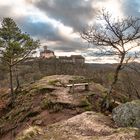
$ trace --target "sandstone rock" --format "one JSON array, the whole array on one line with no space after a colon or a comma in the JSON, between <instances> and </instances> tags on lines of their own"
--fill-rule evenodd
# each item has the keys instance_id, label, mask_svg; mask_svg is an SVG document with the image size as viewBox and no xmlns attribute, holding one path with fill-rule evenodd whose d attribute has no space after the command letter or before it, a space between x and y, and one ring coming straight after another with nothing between
<instances>
[{"instance_id":1,"label":"sandstone rock","mask_svg":"<svg viewBox=\"0 0 140 140\"><path fill-rule=\"evenodd\" d=\"M37 120L33 123L36 125L42 125L43 123L43 121L41 120Z\"/></svg>"},{"instance_id":2,"label":"sandstone rock","mask_svg":"<svg viewBox=\"0 0 140 140\"><path fill-rule=\"evenodd\" d=\"M37 127L37 130L32 129L30 129L35 127L32 127L25 130L19 135L18 136L16 140L62 140L137 140L139 139L139 135L136 136L136 133L140 133L139 132L137 128L116 128L112 125L114 125L110 117L106 116L105 116L102 114L90 111L88 111L73 117L67 120L56 123L49 126L43 130L42 129Z\"/></svg>"},{"instance_id":3,"label":"sandstone rock","mask_svg":"<svg viewBox=\"0 0 140 140\"><path fill-rule=\"evenodd\" d=\"M133 100L135 101L125 103L125 104L120 105L114 109L113 108L112 116L114 121L120 126L126 127L129 126L136 127L140 128L140 100Z\"/></svg>"},{"instance_id":4,"label":"sandstone rock","mask_svg":"<svg viewBox=\"0 0 140 140\"><path fill-rule=\"evenodd\" d=\"M51 140L49 139L56 140L127 140L137 140L137 138L135 137L135 133L139 130L136 128L120 128L118 129L113 127L113 123L110 118L111 117L105 116L102 114L90 111L88 111L71 118L67 120L51 125L48 127L46 133L45 131L45 136L43 140Z\"/></svg>"}]
</instances>

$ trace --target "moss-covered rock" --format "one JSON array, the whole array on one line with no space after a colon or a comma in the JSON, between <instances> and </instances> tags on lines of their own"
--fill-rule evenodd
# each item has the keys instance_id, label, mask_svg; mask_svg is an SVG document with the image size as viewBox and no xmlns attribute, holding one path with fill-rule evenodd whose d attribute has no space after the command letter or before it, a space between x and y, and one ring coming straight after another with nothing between
<instances>
[{"instance_id":1,"label":"moss-covered rock","mask_svg":"<svg viewBox=\"0 0 140 140\"><path fill-rule=\"evenodd\" d=\"M88 101L87 97L83 97L85 98L81 99L81 101L79 105L81 107L86 111L92 111L92 104Z\"/></svg>"},{"instance_id":2,"label":"moss-covered rock","mask_svg":"<svg viewBox=\"0 0 140 140\"><path fill-rule=\"evenodd\" d=\"M114 108L112 113L113 119L119 126L127 127L125 126L131 126L140 128L140 100L133 100L135 101L124 103L126 104L122 104L117 107L115 109Z\"/></svg>"}]
</instances>

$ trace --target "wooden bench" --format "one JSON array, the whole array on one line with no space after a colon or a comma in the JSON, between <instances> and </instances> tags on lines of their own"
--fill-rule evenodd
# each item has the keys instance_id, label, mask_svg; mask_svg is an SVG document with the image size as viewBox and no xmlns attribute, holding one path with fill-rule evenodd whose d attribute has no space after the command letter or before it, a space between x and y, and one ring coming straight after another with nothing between
<instances>
[{"instance_id":1,"label":"wooden bench","mask_svg":"<svg viewBox=\"0 0 140 140\"><path fill-rule=\"evenodd\" d=\"M89 89L89 83L77 83L75 84L68 84L67 87L71 87L70 88L69 92L72 93L74 93L74 87L79 86L85 86L85 90L88 91Z\"/></svg>"}]
</instances>

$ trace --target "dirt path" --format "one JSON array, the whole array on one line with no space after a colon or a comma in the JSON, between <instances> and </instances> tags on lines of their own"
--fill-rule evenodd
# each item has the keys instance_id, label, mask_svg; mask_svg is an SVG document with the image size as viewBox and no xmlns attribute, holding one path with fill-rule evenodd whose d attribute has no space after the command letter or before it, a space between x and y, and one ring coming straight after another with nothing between
<instances>
[{"instance_id":1,"label":"dirt path","mask_svg":"<svg viewBox=\"0 0 140 140\"><path fill-rule=\"evenodd\" d=\"M57 96L57 101L59 102L73 104L77 105L79 101L78 99L74 98L74 96L70 93L69 92L69 88L68 88L61 87L59 88L52 93L53 94Z\"/></svg>"}]
</instances>

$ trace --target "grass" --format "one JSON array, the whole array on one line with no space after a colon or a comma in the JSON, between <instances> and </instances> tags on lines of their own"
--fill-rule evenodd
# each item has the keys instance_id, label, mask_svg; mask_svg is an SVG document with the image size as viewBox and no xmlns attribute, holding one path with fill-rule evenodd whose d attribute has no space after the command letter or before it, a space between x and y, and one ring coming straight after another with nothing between
<instances>
[{"instance_id":1,"label":"grass","mask_svg":"<svg viewBox=\"0 0 140 140\"><path fill-rule=\"evenodd\" d=\"M48 83L49 85L53 85L54 86L58 83L60 83L60 80L56 80L58 79L54 80L50 80Z\"/></svg>"},{"instance_id":2,"label":"grass","mask_svg":"<svg viewBox=\"0 0 140 140\"><path fill-rule=\"evenodd\" d=\"M33 139L39 135L42 135L43 134L43 130L39 127L35 126L30 126L29 128L25 130L17 136L16 140L29 140Z\"/></svg>"},{"instance_id":3,"label":"grass","mask_svg":"<svg viewBox=\"0 0 140 140\"><path fill-rule=\"evenodd\" d=\"M58 112L62 110L63 108L63 107L60 103L54 102L53 102L49 99L44 99L41 103L41 107L44 111L46 109L51 111L54 112Z\"/></svg>"},{"instance_id":4,"label":"grass","mask_svg":"<svg viewBox=\"0 0 140 140\"><path fill-rule=\"evenodd\" d=\"M91 111L92 109L92 105L91 104L86 97L82 99L80 103L80 105L83 109L84 108L85 111Z\"/></svg>"}]
</instances>

